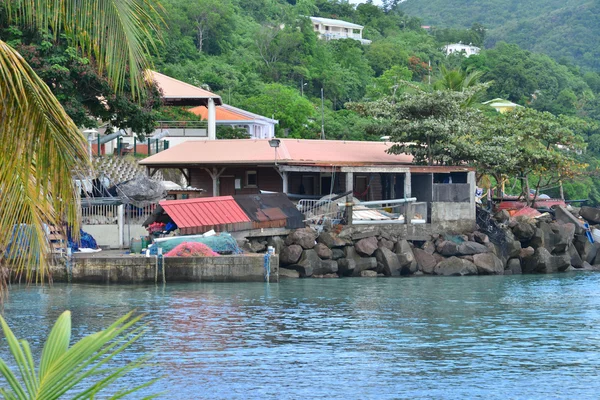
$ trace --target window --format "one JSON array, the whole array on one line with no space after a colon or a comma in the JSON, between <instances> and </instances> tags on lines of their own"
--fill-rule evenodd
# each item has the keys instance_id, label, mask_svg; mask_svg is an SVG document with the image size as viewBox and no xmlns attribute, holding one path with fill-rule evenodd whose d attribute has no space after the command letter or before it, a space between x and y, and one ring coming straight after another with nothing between
<instances>
[{"instance_id":1,"label":"window","mask_svg":"<svg viewBox=\"0 0 600 400\"><path fill-rule=\"evenodd\" d=\"M246 187L257 187L257 171L246 171Z\"/></svg>"}]
</instances>

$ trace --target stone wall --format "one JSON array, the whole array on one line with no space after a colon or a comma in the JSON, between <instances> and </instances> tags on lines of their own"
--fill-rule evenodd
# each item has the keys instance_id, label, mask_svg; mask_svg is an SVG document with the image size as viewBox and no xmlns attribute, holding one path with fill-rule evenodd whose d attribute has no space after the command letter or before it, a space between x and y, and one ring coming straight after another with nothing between
<instances>
[{"instance_id":1,"label":"stone wall","mask_svg":"<svg viewBox=\"0 0 600 400\"><path fill-rule=\"evenodd\" d=\"M185 258L163 257L166 282L263 282L265 278L264 255L234 255L230 256ZM157 265L157 257L125 256L121 257L103 257L73 258L70 277L72 282L93 283L120 283L127 284L152 283L156 280L162 282L162 269ZM69 280L69 267L62 265L58 265L52 268L52 277L55 282L65 282ZM270 282L279 282L278 256L271 256Z\"/></svg>"},{"instance_id":2,"label":"stone wall","mask_svg":"<svg viewBox=\"0 0 600 400\"><path fill-rule=\"evenodd\" d=\"M406 241L406 225L357 225L349 227L338 226L320 233L308 228L296 230L285 238L267 239L280 255L280 277L361 277L427 275L505 275L527 273L555 273L570 270L600 270L600 243L590 243L581 223L573 214L565 209L557 209L555 219L548 215L537 218L520 217L512 220L507 214L501 213L494 219L490 217L486 220L478 215L479 230L461 234L436 234L429 231L429 235ZM454 225L454 230L459 231L465 227ZM484 210L477 211L488 215Z\"/></svg>"}]
</instances>

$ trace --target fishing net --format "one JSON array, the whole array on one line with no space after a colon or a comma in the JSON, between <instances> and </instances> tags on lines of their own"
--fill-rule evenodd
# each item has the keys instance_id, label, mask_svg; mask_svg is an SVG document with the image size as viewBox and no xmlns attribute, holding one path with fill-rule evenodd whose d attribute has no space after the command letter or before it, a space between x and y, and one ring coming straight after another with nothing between
<instances>
[{"instance_id":1,"label":"fishing net","mask_svg":"<svg viewBox=\"0 0 600 400\"><path fill-rule=\"evenodd\" d=\"M165 254L165 257L214 257L219 256L219 254L206 245L202 243L192 242L185 242L178 245L173 249Z\"/></svg>"},{"instance_id":2,"label":"fishing net","mask_svg":"<svg viewBox=\"0 0 600 400\"><path fill-rule=\"evenodd\" d=\"M163 249L163 255L169 252L182 243L201 243L207 245L212 250L220 254L241 254L242 252L234 238L229 233L220 233L216 235L205 237L201 235L186 236L182 236L170 238L163 238L155 240L154 245Z\"/></svg>"},{"instance_id":3,"label":"fishing net","mask_svg":"<svg viewBox=\"0 0 600 400\"><path fill-rule=\"evenodd\" d=\"M479 231L485 233L489 238L491 242L497 245L501 246L506 243L506 232L492 217L491 213L479 207L476 207L476 221L479 228Z\"/></svg>"}]
</instances>

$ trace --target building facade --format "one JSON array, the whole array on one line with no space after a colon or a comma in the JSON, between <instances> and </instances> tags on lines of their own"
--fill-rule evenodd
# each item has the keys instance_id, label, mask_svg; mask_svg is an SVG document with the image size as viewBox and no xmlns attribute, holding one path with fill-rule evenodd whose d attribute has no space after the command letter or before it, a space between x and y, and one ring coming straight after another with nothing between
<instances>
[{"instance_id":1,"label":"building facade","mask_svg":"<svg viewBox=\"0 0 600 400\"><path fill-rule=\"evenodd\" d=\"M320 39L327 40L350 39L358 40L363 44L369 44L372 42L367 39L363 39L362 34L364 26L340 20L316 17L310 17L314 31L318 33Z\"/></svg>"}]
</instances>

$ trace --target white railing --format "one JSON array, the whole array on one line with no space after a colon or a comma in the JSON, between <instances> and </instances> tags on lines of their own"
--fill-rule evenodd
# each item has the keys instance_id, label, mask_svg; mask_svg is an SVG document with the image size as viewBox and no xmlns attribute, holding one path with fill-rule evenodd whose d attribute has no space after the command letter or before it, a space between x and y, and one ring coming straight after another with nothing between
<instances>
[{"instance_id":1,"label":"white railing","mask_svg":"<svg viewBox=\"0 0 600 400\"><path fill-rule=\"evenodd\" d=\"M334 220L341 219L342 216L336 203L326 200L300 199L297 206L299 211L303 213L307 222L314 224L322 224L325 219Z\"/></svg>"},{"instance_id":2,"label":"white railing","mask_svg":"<svg viewBox=\"0 0 600 400\"><path fill-rule=\"evenodd\" d=\"M90 205L81 207L81 223L84 225L113 225L118 223L119 215L119 205Z\"/></svg>"},{"instance_id":3,"label":"white railing","mask_svg":"<svg viewBox=\"0 0 600 400\"><path fill-rule=\"evenodd\" d=\"M121 206L117 205L90 205L81 207L81 220L83 225L114 225L119 224L120 212L123 223L134 225L141 225L154 211L157 205L152 205L140 208L129 205L125 205Z\"/></svg>"}]
</instances>

